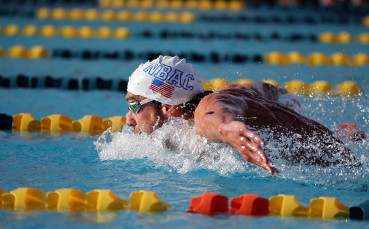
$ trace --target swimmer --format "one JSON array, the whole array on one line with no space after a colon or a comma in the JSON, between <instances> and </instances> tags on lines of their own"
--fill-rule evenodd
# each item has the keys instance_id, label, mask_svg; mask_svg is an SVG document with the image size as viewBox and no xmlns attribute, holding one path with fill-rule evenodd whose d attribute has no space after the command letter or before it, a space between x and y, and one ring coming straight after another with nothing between
<instances>
[{"instance_id":1,"label":"swimmer","mask_svg":"<svg viewBox=\"0 0 369 229\"><path fill-rule=\"evenodd\" d=\"M301 115L292 109L277 101L282 97L289 94L286 90L263 82L241 85L231 84L214 93L205 91L202 85L202 80L195 71L190 63L186 63L186 59L180 59L176 56L159 56L158 58L140 65L129 78L126 99L129 106L129 110L126 116L128 126L133 127L136 133L145 133L150 134L166 122L174 118L182 118L194 123L197 133L212 141L225 143L237 150L245 160L263 168L271 174L279 173L272 165L262 148L266 146L266 142L253 131L260 130L272 130L276 138L281 135L290 136L292 140L302 143L309 142L317 149L312 149L308 153L305 149L296 147L292 153L288 148L281 156L292 162L299 162L304 161L305 164L315 164L323 166L355 160L348 149L336 152L341 142L335 138L333 132L319 123ZM341 158L332 157L334 153L339 153Z\"/></svg>"}]
</instances>

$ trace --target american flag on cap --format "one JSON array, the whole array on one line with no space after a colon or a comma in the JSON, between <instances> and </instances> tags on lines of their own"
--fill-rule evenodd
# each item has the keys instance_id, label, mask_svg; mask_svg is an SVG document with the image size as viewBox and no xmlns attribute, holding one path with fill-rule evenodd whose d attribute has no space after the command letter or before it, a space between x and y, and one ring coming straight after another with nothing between
<instances>
[{"instance_id":1,"label":"american flag on cap","mask_svg":"<svg viewBox=\"0 0 369 229\"><path fill-rule=\"evenodd\" d=\"M162 95L168 98L171 98L173 94L175 87L157 79L154 79L152 83L149 88L150 89L161 94Z\"/></svg>"}]
</instances>

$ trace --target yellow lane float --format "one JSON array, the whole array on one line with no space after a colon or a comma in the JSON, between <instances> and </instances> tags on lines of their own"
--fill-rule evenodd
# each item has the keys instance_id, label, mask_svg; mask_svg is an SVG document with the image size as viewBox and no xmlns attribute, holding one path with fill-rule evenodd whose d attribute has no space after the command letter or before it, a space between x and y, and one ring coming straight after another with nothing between
<instances>
[{"instance_id":1,"label":"yellow lane float","mask_svg":"<svg viewBox=\"0 0 369 229\"><path fill-rule=\"evenodd\" d=\"M184 3L184 7L188 8L189 9L194 9L198 7L198 1L194 0L189 0Z\"/></svg>"},{"instance_id":2,"label":"yellow lane float","mask_svg":"<svg viewBox=\"0 0 369 229\"><path fill-rule=\"evenodd\" d=\"M369 44L369 33L365 32L366 33L362 33L357 36L357 41L360 43L365 44Z\"/></svg>"},{"instance_id":3,"label":"yellow lane float","mask_svg":"<svg viewBox=\"0 0 369 229\"><path fill-rule=\"evenodd\" d=\"M141 1L141 7L144 8L153 8L155 4L156 3L152 0L145 0Z\"/></svg>"},{"instance_id":4,"label":"yellow lane float","mask_svg":"<svg viewBox=\"0 0 369 229\"><path fill-rule=\"evenodd\" d=\"M229 3L229 10L234 11L240 11L245 7L245 3L243 1L235 0L231 0Z\"/></svg>"},{"instance_id":5,"label":"yellow lane float","mask_svg":"<svg viewBox=\"0 0 369 229\"><path fill-rule=\"evenodd\" d=\"M95 32L91 27L87 26L81 26L78 31L79 33L79 37L84 38L90 38L95 36Z\"/></svg>"},{"instance_id":6,"label":"yellow lane float","mask_svg":"<svg viewBox=\"0 0 369 229\"><path fill-rule=\"evenodd\" d=\"M362 19L362 24L365 26L369 27L369 16L367 16Z\"/></svg>"},{"instance_id":7,"label":"yellow lane float","mask_svg":"<svg viewBox=\"0 0 369 229\"><path fill-rule=\"evenodd\" d=\"M263 82L270 84L274 86L279 87L281 86L281 84L272 79L264 79Z\"/></svg>"},{"instance_id":8,"label":"yellow lane float","mask_svg":"<svg viewBox=\"0 0 369 229\"><path fill-rule=\"evenodd\" d=\"M8 52L8 56L11 58L26 58L27 56L27 52L26 48L21 45L17 45L10 47L10 48Z\"/></svg>"},{"instance_id":9,"label":"yellow lane float","mask_svg":"<svg viewBox=\"0 0 369 229\"><path fill-rule=\"evenodd\" d=\"M116 8L120 8L125 6L125 1L123 0L111 0L110 5L112 7Z\"/></svg>"},{"instance_id":10,"label":"yellow lane float","mask_svg":"<svg viewBox=\"0 0 369 229\"><path fill-rule=\"evenodd\" d=\"M335 34L334 34L331 32L324 32L320 34L319 37L320 42L325 43L332 43L336 42L336 38Z\"/></svg>"},{"instance_id":11,"label":"yellow lane float","mask_svg":"<svg viewBox=\"0 0 369 229\"><path fill-rule=\"evenodd\" d=\"M312 95L319 95L331 93L333 90L333 85L323 80L319 80L321 81L316 81L310 84L309 85L308 89L308 93Z\"/></svg>"},{"instance_id":12,"label":"yellow lane float","mask_svg":"<svg viewBox=\"0 0 369 229\"><path fill-rule=\"evenodd\" d=\"M111 0L98 0L99 6L102 7L108 7L112 6L113 1Z\"/></svg>"},{"instance_id":13,"label":"yellow lane float","mask_svg":"<svg viewBox=\"0 0 369 229\"><path fill-rule=\"evenodd\" d=\"M51 210L85 210L86 194L78 190L69 188L62 188L64 189L59 189L53 192L48 192L47 195L47 200L46 207Z\"/></svg>"},{"instance_id":14,"label":"yellow lane float","mask_svg":"<svg viewBox=\"0 0 369 229\"><path fill-rule=\"evenodd\" d=\"M293 195L277 195L279 196L274 196L269 199L269 211L271 215L288 216L308 217L309 215L309 207L306 207L297 201L295 196Z\"/></svg>"},{"instance_id":15,"label":"yellow lane float","mask_svg":"<svg viewBox=\"0 0 369 229\"><path fill-rule=\"evenodd\" d=\"M155 12L151 12L149 16L149 21L156 23L164 22L165 21L165 17L164 14L161 13L157 11L153 11Z\"/></svg>"},{"instance_id":16,"label":"yellow lane float","mask_svg":"<svg viewBox=\"0 0 369 229\"><path fill-rule=\"evenodd\" d=\"M98 12L96 9L87 9L84 14L86 20L91 21L99 20L100 16L99 10Z\"/></svg>"},{"instance_id":17,"label":"yellow lane float","mask_svg":"<svg viewBox=\"0 0 369 229\"><path fill-rule=\"evenodd\" d=\"M35 188L28 188L24 187L11 191L10 193L6 193L2 194L2 207L7 208L17 209L21 208L30 209L37 209L44 208L45 206L45 192L41 190L39 190Z\"/></svg>"},{"instance_id":18,"label":"yellow lane float","mask_svg":"<svg viewBox=\"0 0 369 229\"><path fill-rule=\"evenodd\" d=\"M143 213L152 212L158 212L156 213L167 211L167 209L171 206L163 202L158 198L156 192L144 191L140 191L131 193L130 196L129 210L132 210Z\"/></svg>"},{"instance_id":19,"label":"yellow lane float","mask_svg":"<svg viewBox=\"0 0 369 229\"><path fill-rule=\"evenodd\" d=\"M326 65L330 65L332 62L330 58L325 54L320 52L314 52L310 54L309 53L308 59L308 63L313 66Z\"/></svg>"},{"instance_id":20,"label":"yellow lane float","mask_svg":"<svg viewBox=\"0 0 369 229\"><path fill-rule=\"evenodd\" d=\"M6 26L3 30L3 34L7 36L13 36L18 34L19 32L19 27L17 25L13 24L10 24Z\"/></svg>"},{"instance_id":21,"label":"yellow lane float","mask_svg":"<svg viewBox=\"0 0 369 229\"><path fill-rule=\"evenodd\" d=\"M350 66L351 64L351 60L349 56L343 53L335 53L330 56L330 60L331 59L333 65L344 66Z\"/></svg>"},{"instance_id":22,"label":"yellow lane float","mask_svg":"<svg viewBox=\"0 0 369 229\"><path fill-rule=\"evenodd\" d=\"M351 42L352 41L352 37L351 34L350 34L347 32L341 32L337 34L336 37L336 42L341 43L342 43L346 44Z\"/></svg>"},{"instance_id":23,"label":"yellow lane float","mask_svg":"<svg viewBox=\"0 0 369 229\"><path fill-rule=\"evenodd\" d=\"M221 213L225 214L258 215L268 215L286 217L308 217L318 219L330 220L339 219L369 219L368 208L369 210L369 199L356 206L348 207L341 203L334 197L322 197L310 199L310 206L304 206L296 200L296 196L281 194L268 198L270 199L263 198L256 194L245 194L231 199L231 206L229 207L228 197L214 192L206 192L200 196L196 197L190 199L190 208L186 211L192 213L204 214L210 216ZM170 206L159 199L156 192L142 190L130 193L130 197L129 202L115 195L111 189L97 189L85 193L79 190L71 188L63 188L52 191L45 194L45 191L30 187L21 187L9 192L0 188L0 207L4 209L13 209L17 210L24 209L40 210L77 211L95 211L99 213L121 210L129 210L136 211L140 213L161 213L167 211Z\"/></svg>"},{"instance_id":24,"label":"yellow lane float","mask_svg":"<svg viewBox=\"0 0 369 229\"><path fill-rule=\"evenodd\" d=\"M234 81L231 83L236 84L242 85L245 84L250 84L254 82L253 80L249 79L239 79Z\"/></svg>"},{"instance_id":25,"label":"yellow lane float","mask_svg":"<svg viewBox=\"0 0 369 229\"><path fill-rule=\"evenodd\" d=\"M355 55L354 54L353 61L354 66L363 66L369 64L369 56L367 54L363 53L359 53Z\"/></svg>"},{"instance_id":26,"label":"yellow lane float","mask_svg":"<svg viewBox=\"0 0 369 229\"><path fill-rule=\"evenodd\" d=\"M43 46L37 45L32 47L28 50L27 51L27 57L30 59L34 59L47 58L49 56L48 52Z\"/></svg>"},{"instance_id":27,"label":"yellow lane float","mask_svg":"<svg viewBox=\"0 0 369 229\"><path fill-rule=\"evenodd\" d=\"M14 130L23 131L36 131L41 129L41 122L34 119L33 115L28 113L19 113L21 114L14 115L13 118L13 128Z\"/></svg>"},{"instance_id":28,"label":"yellow lane float","mask_svg":"<svg viewBox=\"0 0 369 229\"><path fill-rule=\"evenodd\" d=\"M114 194L111 190L97 189L93 191L91 191L86 193L86 208L89 210L100 211L104 211L117 210L126 209L128 205L128 201L123 199L121 199Z\"/></svg>"},{"instance_id":29,"label":"yellow lane float","mask_svg":"<svg viewBox=\"0 0 369 229\"><path fill-rule=\"evenodd\" d=\"M71 118L65 115L55 114L42 118L41 121L41 129L44 129L56 131L72 131L73 129L73 118Z\"/></svg>"},{"instance_id":30,"label":"yellow lane float","mask_svg":"<svg viewBox=\"0 0 369 229\"><path fill-rule=\"evenodd\" d=\"M37 27L34 25L29 25L25 26L22 30L21 34L24 36L28 37L36 35L38 31Z\"/></svg>"},{"instance_id":31,"label":"yellow lane float","mask_svg":"<svg viewBox=\"0 0 369 229\"><path fill-rule=\"evenodd\" d=\"M73 124L73 130L79 132L102 132L103 128L103 118L93 115L85 115L84 117L77 121L74 121Z\"/></svg>"},{"instance_id":32,"label":"yellow lane float","mask_svg":"<svg viewBox=\"0 0 369 229\"><path fill-rule=\"evenodd\" d=\"M104 26L103 27L99 27L96 32L97 37L101 39L104 39L113 37L114 33L114 32L110 27Z\"/></svg>"},{"instance_id":33,"label":"yellow lane float","mask_svg":"<svg viewBox=\"0 0 369 229\"><path fill-rule=\"evenodd\" d=\"M120 39L125 39L130 37L131 35L130 31L126 28L124 27L121 27L117 28L114 32L113 36L115 37L113 38Z\"/></svg>"},{"instance_id":34,"label":"yellow lane float","mask_svg":"<svg viewBox=\"0 0 369 229\"><path fill-rule=\"evenodd\" d=\"M57 35L58 35L58 30L55 26L51 25L46 25L42 27L41 28L39 32L40 37L41 36L48 37L53 37Z\"/></svg>"},{"instance_id":35,"label":"yellow lane float","mask_svg":"<svg viewBox=\"0 0 369 229\"><path fill-rule=\"evenodd\" d=\"M291 52L287 53L287 55L288 63L293 64L303 64L307 63L307 60L305 56L298 52Z\"/></svg>"},{"instance_id":36,"label":"yellow lane float","mask_svg":"<svg viewBox=\"0 0 369 229\"><path fill-rule=\"evenodd\" d=\"M65 38L72 38L78 36L78 31L75 27L69 26L65 26L61 27L60 31L60 35Z\"/></svg>"},{"instance_id":37,"label":"yellow lane float","mask_svg":"<svg viewBox=\"0 0 369 229\"><path fill-rule=\"evenodd\" d=\"M341 83L336 86L335 94L337 95L346 96L352 96L360 94L362 91L362 86L352 81L344 81L346 82Z\"/></svg>"},{"instance_id":38,"label":"yellow lane float","mask_svg":"<svg viewBox=\"0 0 369 229\"><path fill-rule=\"evenodd\" d=\"M114 131L122 131L122 129L126 122L126 117L120 116L113 116L111 117L103 120L103 129L106 130L109 128L113 129L111 130Z\"/></svg>"},{"instance_id":39,"label":"yellow lane float","mask_svg":"<svg viewBox=\"0 0 369 229\"><path fill-rule=\"evenodd\" d=\"M0 57L5 57L6 56L6 52L0 45Z\"/></svg>"},{"instance_id":40,"label":"yellow lane float","mask_svg":"<svg viewBox=\"0 0 369 229\"><path fill-rule=\"evenodd\" d=\"M68 11L63 8L55 8L52 12L51 10L51 15L50 15L52 19L59 20L64 20L68 18Z\"/></svg>"},{"instance_id":41,"label":"yellow lane float","mask_svg":"<svg viewBox=\"0 0 369 229\"><path fill-rule=\"evenodd\" d=\"M203 83L203 85L205 84L207 90L217 91L221 89L227 85L231 84L231 82L223 78L215 78Z\"/></svg>"},{"instance_id":42,"label":"yellow lane float","mask_svg":"<svg viewBox=\"0 0 369 229\"><path fill-rule=\"evenodd\" d=\"M320 198L315 198L310 201L310 217L313 218L331 219L338 218L348 218L349 216L349 207L346 206L339 202L336 198L332 197L318 197Z\"/></svg>"},{"instance_id":43,"label":"yellow lane float","mask_svg":"<svg viewBox=\"0 0 369 229\"><path fill-rule=\"evenodd\" d=\"M126 10L121 10L123 11L119 11L116 16L116 19L119 21L129 21L133 19L133 15L130 11Z\"/></svg>"},{"instance_id":44,"label":"yellow lane float","mask_svg":"<svg viewBox=\"0 0 369 229\"><path fill-rule=\"evenodd\" d=\"M71 9L69 12L69 19L74 20L83 20L85 17L85 12L83 10L76 8L75 9Z\"/></svg>"},{"instance_id":45,"label":"yellow lane float","mask_svg":"<svg viewBox=\"0 0 369 229\"><path fill-rule=\"evenodd\" d=\"M166 5L168 5L172 8L177 9L182 8L184 4L183 3L181 0L174 0L172 1L168 4ZM165 3L162 3L161 6L161 8L165 8Z\"/></svg>"},{"instance_id":46,"label":"yellow lane float","mask_svg":"<svg viewBox=\"0 0 369 229\"><path fill-rule=\"evenodd\" d=\"M107 11L103 11L100 16L100 18L104 21L115 21L116 19L116 15L114 11L112 10L105 10Z\"/></svg>"},{"instance_id":47,"label":"yellow lane float","mask_svg":"<svg viewBox=\"0 0 369 229\"><path fill-rule=\"evenodd\" d=\"M293 80L285 83L285 87L288 92L300 94L304 94L306 93L307 85L301 80Z\"/></svg>"},{"instance_id":48,"label":"yellow lane float","mask_svg":"<svg viewBox=\"0 0 369 229\"><path fill-rule=\"evenodd\" d=\"M36 17L39 19L47 19L51 17L51 10L50 12L49 8L43 7L38 9L37 9L36 13Z\"/></svg>"},{"instance_id":49,"label":"yellow lane float","mask_svg":"<svg viewBox=\"0 0 369 229\"><path fill-rule=\"evenodd\" d=\"M150 16L149 13L148 13L144 11L139 11L135 13L134 16L134 20L140 22L144 22L149 21Z\"/></svg>"},{"instance_id":50,"label":"yellow lane float","mask_svg":"<svg viewBox=\"0 0 369 229\"><path fill-rule=\"evenodd\" d=\"M287 57L282 53L277 51L273 51L273 52L268 53L265 58L266 63L272 64L275 65L281 65L288 64L288 57Z\"/></svg>"},{"instance_id":51,"label":"yellow lane float","mask_svg":"<svg viewBox=\"0 0 369 229\"><path fill-rule=\"evenodd\" d=\"M160 213L168 210L170 206L160 200L155 192L145 191L132 192L130 195L130 202L115 195L111 189L97 189L85 193L79 190L71 188L63 188L46 193L42 190L31 187L20 187L20 188L13 190L8 193L6 190L0 189L0 207L6 209L13 209L17 210L24 209L31 209L67 211L86 211L107 212L127 209L136 211L142 213Z\"/></svg>"},{"instance_id":52,"label":"yellow lane float","mask_svg":"<svg viewBox=\"0 0 369 229\"><path fill-rule=\"evenodd\" d=\"M180 14L180 20L179 18L180 22L181 22L185 24L187 24L191 23L195 21L195 16L190 12L182 12L184 13Z\"/></svg>"}]
</instances>

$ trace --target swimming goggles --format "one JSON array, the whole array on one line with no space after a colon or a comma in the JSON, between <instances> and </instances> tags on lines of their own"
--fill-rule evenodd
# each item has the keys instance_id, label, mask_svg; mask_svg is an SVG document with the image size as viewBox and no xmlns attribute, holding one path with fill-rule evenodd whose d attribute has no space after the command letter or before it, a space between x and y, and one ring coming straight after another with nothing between
<instances>
[{"instance_id":1,"label":"swimming goggles","mask_svg":"<svg viewBox=\"0 0 369 229\"><path fill-rule=\"evenodd\" d=\"M134 113L136 114L139 113L143 105L152 101L154 100L148 99L144 99L146 100L138 101L134 101L128 104L128 109Z\"/></svg>"}]
</instances>

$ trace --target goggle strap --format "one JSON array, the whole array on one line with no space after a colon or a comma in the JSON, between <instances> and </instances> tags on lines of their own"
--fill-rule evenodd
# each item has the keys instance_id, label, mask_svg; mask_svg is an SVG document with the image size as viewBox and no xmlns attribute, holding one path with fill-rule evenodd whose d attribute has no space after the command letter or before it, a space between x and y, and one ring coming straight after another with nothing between
<instances>
[{"instance_id":1,"label":"goggle strap","mask_svg":"<svg viewBox=\"0 0 369 229\"><path fill-rule=\"evenodd\" d=\"M150 99L146 99L139 102L141 103L139 104L143 105L152 101L154 100Z\"/></svg>"}]
</instances>

